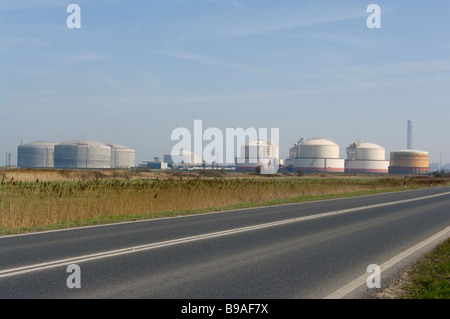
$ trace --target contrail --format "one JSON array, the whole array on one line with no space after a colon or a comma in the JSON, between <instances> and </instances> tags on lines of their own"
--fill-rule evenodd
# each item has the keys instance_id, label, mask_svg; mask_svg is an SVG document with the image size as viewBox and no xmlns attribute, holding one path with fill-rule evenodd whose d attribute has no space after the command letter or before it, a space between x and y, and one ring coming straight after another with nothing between
<instances>
[{"instance_id":1,"label":"contrail","mask_svg":"<svg viewBox=\"0 0 450 319\"><path fill-rule=\"evenodd\" d=\"M132 0L129 0L134 7L139 11L146 16L148 16L148 14L134 3Z\"/></svg>"}]
</instances>

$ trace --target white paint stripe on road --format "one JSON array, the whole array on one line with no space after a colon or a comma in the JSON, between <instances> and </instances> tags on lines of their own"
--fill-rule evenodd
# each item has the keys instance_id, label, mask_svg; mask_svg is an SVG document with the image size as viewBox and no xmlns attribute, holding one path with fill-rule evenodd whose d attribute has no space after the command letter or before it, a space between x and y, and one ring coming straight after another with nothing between
<instances>
[{"instance_id":1,"label":"white paint stripe on road","mask_svg":"<svg viewBox=\"0 0 450 319\"><path fill-rule=\"evenodd\" d=\"M379 266L380 266L381 273L386 270L428 245L435 242L448 238L450 235L450 225L448 227L423 241L410 248L405 250L399 254L395 256ZM323 299L339 299L343 298L366 283L367 279L370 274L365 274L363 275L327 296Z\"/></svg>"},{"instance_id":2,"label":"white paint stripe on road","mask_svg":"<svg viewBox=\"0 0 450 319\"><path fill-rule=\"evenodd\" d=\"M80 263L116 256L175 245L185 243L229 235L272 227L308 220L337 215L363 210L393 205L443 196L450 195L450 192L409 199L366 206L312 215L284 220L251 226L210 233L149 244L131 247L115 250L58 260L37 264L8 269L0 271L0 278L2 278L42 270L69 265L75 263Z\"/></svg>"}]
</instances>

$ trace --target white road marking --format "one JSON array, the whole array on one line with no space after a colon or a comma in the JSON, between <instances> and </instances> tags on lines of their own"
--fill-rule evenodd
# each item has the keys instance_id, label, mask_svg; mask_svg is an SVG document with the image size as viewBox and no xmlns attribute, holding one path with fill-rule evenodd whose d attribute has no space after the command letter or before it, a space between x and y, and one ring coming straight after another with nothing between
<instances>
[{"instance_id":1,"label":"white road marking","mask_svg":"<svg viewBox=\"0 0 450 319\"><path fill-rule=\"evenodd\" d=\"M92 254L75 257L20 267L12 268L0 271L0 278L1 278L58 267L65 266L75 263L79 263L132 253L159 248L185 243L207 239L235 234L272 227L308 220L337 215L363 210L394 205L448 195L450 192L443 193L416 198L378 204L318 214L279 221L221 231L171 240L155 243L131 247Z\"/></svg>"},{"instance_id":2,"label":"white road marking","mask_svg":"<svg viewBox=\"0 0 450 319\"><path fill-rule=\"evenodd\" d=\"M433 243L433 242L448 238L450 235L450 226L423 241L408 249L407 249L380 265L381 273L409 256L414 253L418 251L429 244ZM323 299L340 299L344 297L358 288L365 284L369 274L366 273L329 295Z\"/></svg>"}]
</instances>

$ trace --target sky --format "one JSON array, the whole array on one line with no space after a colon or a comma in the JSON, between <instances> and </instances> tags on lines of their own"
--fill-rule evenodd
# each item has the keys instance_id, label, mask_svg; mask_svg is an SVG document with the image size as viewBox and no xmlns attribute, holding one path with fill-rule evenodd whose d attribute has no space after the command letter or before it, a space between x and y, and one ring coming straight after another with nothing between
<instances>
[{"instance_id":1,"label":"sky","mask_svg":"<svg viewBox=\"0 0 450 319\"><path fill-rule=\"evenodd\" d=\"M287 157L289 148L301 138L326 137L340 145L341 157L345 157L345 148L356 140L368 141L384 147L389 160L389 152L406 148L407 120L414 122L413 148L429 152L430 162L450 162L450 4L448 0L415 1L309 0L57 0L1 0L0 5L0 166L4 165L6 152L11 153L11 165L17 162L17 145L38 141L61 142L80 138L124 145L136 150L136 163L169 153L177 141L171 140L171 133L182 126L194 132L194 120L202 120L203 128L268 128L279 128L280 157ZM380 9L381 28L369 28L367 7L374 2ZM72 13L66 9L71 3L79 5L81 28L68 28L67 19Z\"/></svg>"}]
</instances>

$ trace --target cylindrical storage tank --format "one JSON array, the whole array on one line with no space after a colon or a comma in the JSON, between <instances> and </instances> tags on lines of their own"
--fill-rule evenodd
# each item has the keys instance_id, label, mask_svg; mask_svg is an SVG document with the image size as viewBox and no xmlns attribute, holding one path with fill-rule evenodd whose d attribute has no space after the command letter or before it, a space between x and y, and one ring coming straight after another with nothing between
<instances>
[{"instance_id":1,"label":"cylindrical storage tank","mask_svg":"<svg viewBox=\"0 0 450 319\"><path fill-rule=\"evenodd\" d=\"M99 142L87 140L76 140L65 142L55 145L55 168L80 169L102 169L111 167L111 147Z\"/></svg>"},{"instance_id":2,"label":"cylindrical storage tank","mask_svg":"<svg viewBox=\"0 0 450 319\"><path fill-rule=\"evenodd\" d=\"M337 173L344 172L345 162L343 158L339 158L339 145L328 139L322 138L314 138L306 141L302 141L299 145L298 158L294 158L293 169L298 171L300 170L306 173L323 172L328 172Z\"/></svg>"},{"instance_id":3,"label":"cylindrical storage tank","mask_svg":"<svg viewBox=\"0 0 450 319\"><path fill-rule=\"evenodd\" d=\"M255 171L258 167L261 169L261 173L265 174L274 173L278 171L280 162L279 155L279 146L271 140L257 140L249 143L241 147L241 151L240 156L236 158L236 163L235 163L237 171Z\"/></svg>"},{"instance_id":4,"label":"cylindrical storage tank","mask_svg":"<svg viewBox=\"0 0 450 319\"><path fill-rule=\"evenodd\" d=\"M347 148L347 158L350 160L380 160L385 161L385 149L382 147L373 143L356 141Z\"/></svg>"},{"instance_id":5,"label":"cylindrical storage tank","mask_svg":"<svg viewBox=\"0 0 450 319\"><path fill-rule=\"evenodd\" d=\"M429 161L429 157L428 152L417 150L400 150L391 152L390 156L390 160L389 173L394 174L417 174L421 175L430 173Z\"/></svg>"},{"instance_id":6,"label":"cylindrical storage tank","mask_svg":"<svg viewBox=\"0 0 450 319\"><path fill-rule=\"evenodd\" d=\"M278 145L270 140L257 140L244 145L246 146L241 146L241 157L248 159L253 158L259 159L274 158L279 158L279 150Z\"/></svg>"},{"instance_id":7,"label":"cylindrical storage tank","mask_svg":"<svg viewBox=\"0 0 450 319\"><path fill-rule=\"evenodd\" d=\"M385 160L386 161L380 161L360 160L346 160L345 165L345 173L364 174L387 174L389 166L389 161Z\"/></svg>"},{"instance_id":8,"label":"cylindrical storage tank","mask_svg":"<svg viewBox=\"0 0 450 319\"><path fill-rule=\"evenodd\" d=\"M347 153L347 159L345 165L345 171L349 173L388 173L389 161L385 160L385 149L378 145L372 143L366 142L357 141L352 144L346 149Z\"/></svg>"},{"instance_id":9,"label":"cylindrical storage tank","mask_svg":"<svg viewBox=\"0 0 450 319\"><path fill-rule=\"evenodd\" d=\"M294 171L302 171L305 173L343 173L345 170L345 160L337 158L333 159L334 158L294 158L293 167Z\"/></svg>"},{"instance_id":10,"label":"cylindrical storage tank","mask_svg":"<svg viewBox=\"0 0 450 319\"><path fill-rule=\"evenodd\" d=\"M17 166L21 168L54 168L54 148L57 143L44 141L39 141L18 146L18 159Z\"/></svg>"},{"instance_id":11,"label":"cylindrical storage tank","mask_svg":"<svg viewBox=\"0 0 450 319\"><path fill-rule=\"evenodd\" d=\"M313 138L309 140L304 141L300 144L299 153L299 158L339 158L339 146L330 140L323 138Z\"/></svg>"},{"instance_id":12,"label":"cylindrical storage tank","mask_svg":"<svg viewBox=\"0 0 450 319\"><path fill-rule=\"evenodd\" d=\"M127 168L125 169L130 168L135 166L135 150L132 149L122 145L114 144L106 144L111 147L111 168L120 168L118 169Z\"/></svg>"}]
</instances>

